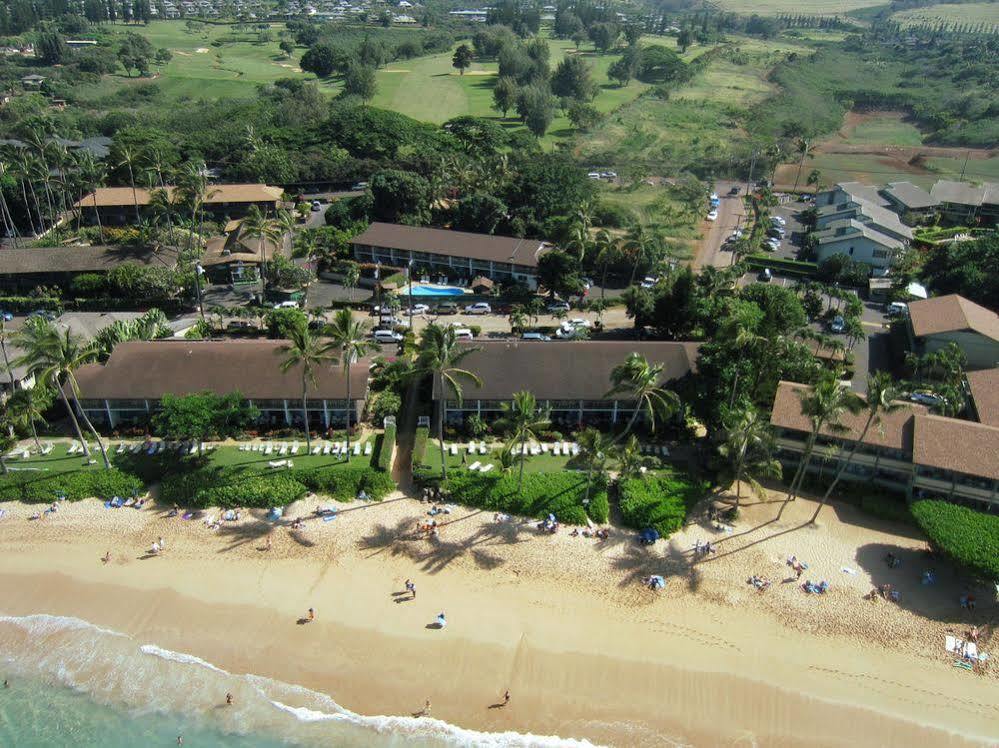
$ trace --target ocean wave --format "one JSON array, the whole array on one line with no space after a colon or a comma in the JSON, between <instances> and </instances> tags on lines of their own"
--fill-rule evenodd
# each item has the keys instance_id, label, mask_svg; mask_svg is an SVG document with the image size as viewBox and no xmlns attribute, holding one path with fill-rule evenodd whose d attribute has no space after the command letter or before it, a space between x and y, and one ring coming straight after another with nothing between
<instances>
[{"instance_id":1,"label":"ocean wave","mask_svg":"<svg viewBox=\"0 0 999 748\"><path fill-rule=\"evenodd\" d=\"M47 635L70 631L85 630L90 630L117 637L128 638L126 634L103 628L82 619L69 616L61 616L41 613L22 616L0 615L0 623L9 623L19 627L34 635Z\"/></svg>"},{"instance_id":2,"label":"ocean wave","mask_svg":"<svg viewBox=\"0 0 999 748\"><path fill-rule=\"evenodd\" d=\"M183 664L197 665L208 669L223 675L231 675L227 671L193 655L171 651L151 644L144 644L139 647L140 651L145 654L155 656L167 660Z\"/></svg>"}]
</instances>

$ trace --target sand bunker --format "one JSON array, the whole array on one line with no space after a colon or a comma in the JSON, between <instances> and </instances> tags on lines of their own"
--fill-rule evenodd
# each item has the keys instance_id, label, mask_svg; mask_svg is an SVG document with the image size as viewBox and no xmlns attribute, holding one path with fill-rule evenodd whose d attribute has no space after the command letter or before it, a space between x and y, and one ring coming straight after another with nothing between
<instances>
[{"instance_id":1,"label":"sand bunker","mask_svg":"<svg viewBox=\"0 0 999 748\"><path fill-rule=\"evenodd\" d=\"M196 53L201 54L208 53L210 50L207 48L202 47L195 50Z\"/></svg>"}]
</instances>

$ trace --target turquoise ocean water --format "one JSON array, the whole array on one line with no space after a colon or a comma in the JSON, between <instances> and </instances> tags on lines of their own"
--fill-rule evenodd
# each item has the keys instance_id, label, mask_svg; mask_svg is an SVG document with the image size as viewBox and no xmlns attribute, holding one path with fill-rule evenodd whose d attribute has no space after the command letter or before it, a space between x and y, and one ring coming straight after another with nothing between
<instances>
[{"instance_id":1,"label":"turquoise ocean water","mask_svg":"<svg viewBox=\"0 0 999 748\"><path fill-rule=\"evenodd\" d=\"M588 742L515 733L488 733L466 730L432 718L359 715L340 706L331 696L251 674L231 674L211 663L72 618L40 614L20 617L0 615L0 679L7 678L10 687L0 690L0 745L21 748L72 746L111 748L175 746L180 735L186 748L205 747L275 748L279 746L379 747L410 746L539 746L587 746ZM234 706L223 704L226 691L234 694Z\"/></svg>"}]
</instances>

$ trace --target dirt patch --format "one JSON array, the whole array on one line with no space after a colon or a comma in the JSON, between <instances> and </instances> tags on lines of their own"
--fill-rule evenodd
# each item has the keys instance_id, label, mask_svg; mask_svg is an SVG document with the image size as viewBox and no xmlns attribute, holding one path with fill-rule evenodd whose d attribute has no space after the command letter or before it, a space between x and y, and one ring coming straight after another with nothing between
<instances>
[{"instance_id":1,"label":"dirt patch","mask_svg":"<svg viewBox=\"0 0 999 748\"><path fill-rule=\"evenodd\" d=\"M400 69L383 69L379 72L386 73L410 73L412 70Z\"/></svg>"},{"instance_id":2,"label":"dirt patch","mask_svg":"<svg viewBox=\"0 0 999 748\"><path fill-rule=\"evenodd\" d=\"M489 76L496 75L497 73L489 71L466 71L465 74L467 76Z\"/></svg>"},{"instance_id":3,"label":"dirt patch","mask_svg":"<svg viewBox=\"0 0 999 748\"><path fill-rule=\"evenodd\" d=\"M207 48L202 47L195 50L195 52L199 54L204 54L209 52L210 50Z\"/></svg>"}]
</instances>

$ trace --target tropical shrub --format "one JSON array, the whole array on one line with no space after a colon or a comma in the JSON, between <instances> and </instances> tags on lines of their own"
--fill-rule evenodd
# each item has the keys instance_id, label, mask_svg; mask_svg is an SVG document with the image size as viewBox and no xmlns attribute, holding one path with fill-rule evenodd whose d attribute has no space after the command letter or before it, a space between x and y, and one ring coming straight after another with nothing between
<instances>
[{"instance_id":1,"label":"tropical shrub","mask_svg":"<svg viewBox=\"0 0 999 748\"><path fill-rule=\"evenodd\" d=\"M69 471L40 477L36 472L12 472L5 476L0 477L0 501L51 502L60 495L71 501L94 497L107 498L115 496L128 496L143 490L143 482L136 476L114 468L110 470L97 469Z\"/></svg>"},{"instance_id":2,"label":"tropical shrub","mask_svg":"<svg viewBox=\"0 0 999 748\"><path fill-rule=\"evenodd\" d=\"M414 466L422 463L426 452L429 435L429 427L421 426L416 429L412 454L412 462Z\"/></svg>"},{"instance_id":3,"label":"tropical shrub","mask_svg":"<svg viewBox=\"0 0 999 748\"><path fill-rule=\"evenodd\" d=\"M447 487L456 502L492 511L542 518L552 512L560 522L579 525L587 523L587 516L598 522L606 522L609 512L606 483L601 479L596 479L590 492L589 513L582 507L587 483L585 475L577 472L531 473L525 474L521 491L517 490L517 476L494 473L482 473L466 471L455 471L449 477ZM427 479L436 472L425 469L413 472L418 479Z\"/></svg>"},{"instance_id":4,"label":"tropical shrub","mask_svg":"<svg viewBox=\"0 0 999 748\"><path fill-rule=\"evenodd\" d=\"M360 464L356 467L307 468L291 470L286 474L306 487L310 491L327 495L337 500L348 501L354 499L362 488L372 499L380 500L395 489L395 484L387 473Z\"/></svg>"},{"instance_id":5,"label":"tropical shrub","mask_svg":"<svg viewBox=\"0 0 999 748\"><path fill-rule=\"evenodd\" d=\"M667 473L662 475L624 480L619 485L620 507L624 524L639 530L651 527L657 530L664 538L681 529L691 507L704 496L707 485L673 473Z\"/></svg>"},{"instance_id":6,"label":"tropical shrub","mask_svg":"<svg viewBox=\"0 0 999 748\"><path fill-rule=\"evenodd\" d=\"M376 446L377 454L376 465L380 470L387 471L391 469L391 458L396 439L396 425L390 422L385 428L384 433L381 437L381 441Z\"/></svg>"},{"instance_id":7,"label":"tropical shrub","mask_svg":"<svg viewBox=\"0 0 999 748\"><path fill-rule=\"evenodd\" d=\"M947 557L978 575L999 582L999 517L983 513L942 500L918 500L911 505L911 512L920 528L924 531L934 545Z\"/></svg>"},{"instance_id":8,"label":"tropical shrub","mask_svg":"<svg viewBox=\"0 0 999 748\"><path fill-rule=\"evenodd\" d=\"M264 475L248 475L244 474L229 481L200 488L187 503L202 507L217 506L225 508L238 507L260 507L285 506L303 497L309 491L304 485L286 474Z\"/></svg>"}]
</instances>

